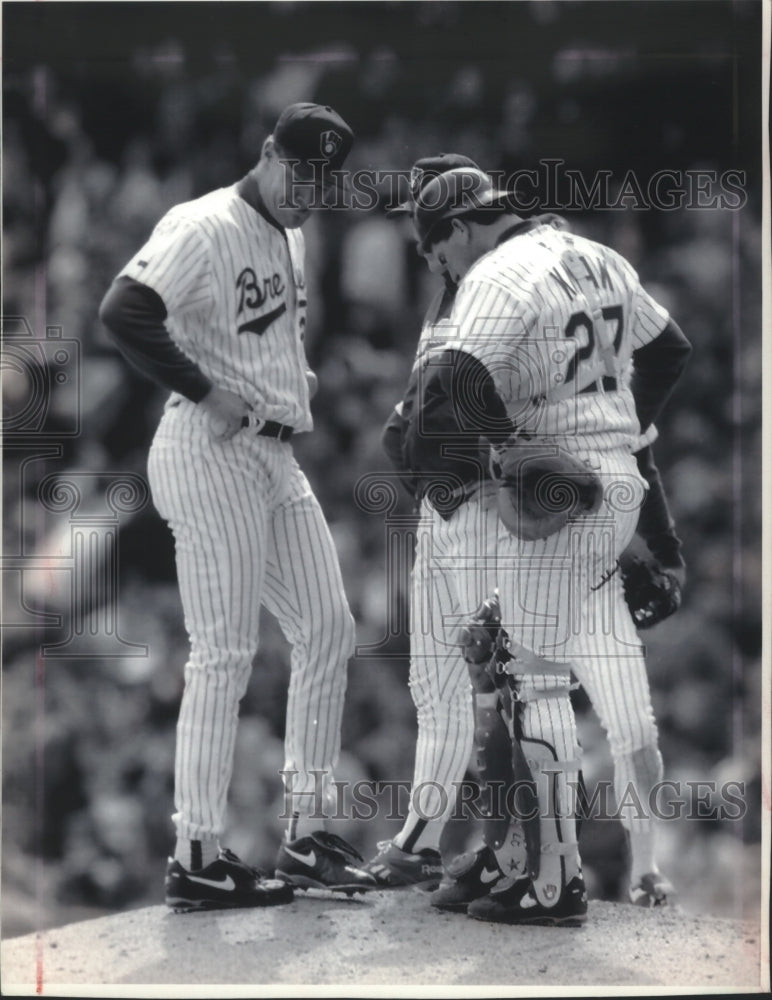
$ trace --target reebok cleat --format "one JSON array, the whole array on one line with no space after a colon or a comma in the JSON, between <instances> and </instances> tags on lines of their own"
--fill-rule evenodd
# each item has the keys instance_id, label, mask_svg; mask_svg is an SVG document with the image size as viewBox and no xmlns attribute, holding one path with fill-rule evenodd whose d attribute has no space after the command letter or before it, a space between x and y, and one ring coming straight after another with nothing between
<instances>
[{"instance_id":1,"label":"reebok cleat","mask_svg":"<svg viewBox=\"0 0 772 1000\"><path fill-rule=\"evenodd\" d=\"M439 852L429 847L414 853L404 851L391 841L383 841L378 843L379 853L364 865L365 870L374 877L380 889L414 888L429 891L438 888L443 875L443 866Z\"/></svg>"}]
</instances>

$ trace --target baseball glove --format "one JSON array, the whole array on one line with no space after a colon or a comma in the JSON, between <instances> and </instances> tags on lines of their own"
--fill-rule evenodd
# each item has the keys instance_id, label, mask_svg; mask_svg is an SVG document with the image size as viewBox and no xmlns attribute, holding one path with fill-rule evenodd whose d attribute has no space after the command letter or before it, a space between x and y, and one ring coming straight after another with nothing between
<instances>
[{"instance_id":1,"label":"baseball glove","mask_svg":"<svg viewBox=\"0 0 772 1000\"><path fill-rule=\"evenodd\" d=\"M501 475L497 500L500 519L512 534L521 539L529 541L546 538L562 529L571 517L593 513L599 509L603 496L603 488L599 478L584 462L564 452L548 453L515 447L505 452L500 460Z\"/></svg>"},{"instance_id":2,"label":"baseball glove","mask_svg":"<svg viewBox=\"0 0 772 1000\"><path fill-rule=\"evenodd\" d=\"M659 566L655 561L645 560L638 556L624 556L619 560L625 599L637 628L642 629L650 628L674 614L681 605L682 597L680 583L674 574Z\"/></svg>"}]
</instances>

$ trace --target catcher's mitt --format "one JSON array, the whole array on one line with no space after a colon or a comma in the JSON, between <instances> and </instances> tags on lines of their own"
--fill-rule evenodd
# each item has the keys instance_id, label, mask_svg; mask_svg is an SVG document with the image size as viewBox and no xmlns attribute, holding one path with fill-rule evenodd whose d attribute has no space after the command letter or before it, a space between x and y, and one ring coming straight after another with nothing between
<instances>
[{"instance_id":1,"label":"catcher's mitt","mask_svg":"<svg viewBox=\"0 0 772 1000\"><path fill-rule=\"evenodd\" d=\"M603 488L599 478L584 462L564 452L546 453L516 447L504 453L500 461L501 475L498 493L498 511L503 524L518 538L529 541L548 537L562 529L571 517L593 513L599 509L603 496Z\"/></svg>"},{"instance_id":2,"label":"catcher's mitt","mask_svg":"<svg viewBox=\"0 0 772 1000\"><path fill-rule=\"evenodd\" d=\"M680 584L675 575L651 560L645 560L637 556L624 556L619 560L625 599L637 628L642 629L650 628L674 614L681 605L682 597Z\"/></svg>"}]
</instances>

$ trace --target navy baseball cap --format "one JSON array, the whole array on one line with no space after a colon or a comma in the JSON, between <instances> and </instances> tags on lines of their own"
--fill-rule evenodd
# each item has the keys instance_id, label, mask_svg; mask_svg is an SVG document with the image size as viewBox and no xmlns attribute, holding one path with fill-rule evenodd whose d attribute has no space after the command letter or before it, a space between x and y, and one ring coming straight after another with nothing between
<instances>
[{"instance_id":1,"label":"navy baseball cap","mask_svg":"<svg viewBox=\"0 0 772 1000\"><path fill-rule=\"evenodd\" d=\"M393 216L401 214L408 214L412 215L416 198L425 185L439 175L456 168L469 167L480 171L478 164L470 158L461 154L449 153L440 153L435 156L425 157L416 161L411 168L409 178L409 187L410 197L393 208L387 210L387 216Z\"/></svg>"},{"instance_id":2,"label":"navy baseball cap","mask_svg":"<svg viewBox=\"0 0 772 1000\"><path fill-rule=\"evenodd\" d=\"M510 193L494 188L491 178L478 168L464 167L450 170L435 177L422 187L417 196L413 213L413 220L421 249L426 250L429 245L432 232L440 222L488 207L501 206L508 202Z\"/></svg>"},{"instance_id":3,"label":"navy baseball cap","mask_svg":"<svg viewBox=\"0 0 772 1000\"><path fill-rule=\"evenodd\" d=\"M286 159L300 161L294 167L298 177L314 181L318 186L343 185L343 177L332 172L340 171L353 145L354 135L352 130L339 114L330 107L306 102L291 104L283 110L274 127L273 136L275 142Z\"/></svg>"}]
</instances>

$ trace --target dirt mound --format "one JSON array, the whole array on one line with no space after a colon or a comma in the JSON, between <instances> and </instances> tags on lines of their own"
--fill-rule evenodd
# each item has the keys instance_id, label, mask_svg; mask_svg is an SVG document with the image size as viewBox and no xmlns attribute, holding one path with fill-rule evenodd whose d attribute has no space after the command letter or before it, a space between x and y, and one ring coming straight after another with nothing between
<instances>
[{"instance_id":1,"label":"dirt mound","mask_svg":"<svg viewBox=\"0 0 772 1000\"><path fill-rule=\"evenodd\" d=\"M420 892L378 892L349 900L326 893L300 893L292 904L266 909L173 915L163 907L151 907L8 940L2 943L2 993L85 996L89 986L100 996L232 996L227 987L238 986L238 996L265 996L267 987L283 987L272 995L311 996L315 991L344 996L396 995L415 986L450 987L465 997L494 985L498 997L523 995L522 986L540 989L600 987L641 992L641 988L708 991L723 987L750 992L768 989L759 924L722 918L696 917L673 907L659 911L606 902L591 902L588 923L579 929L519 928L491 924L433 910ZM341 995L328 988L342 986Z\"/></svg>"}]
</instances>

